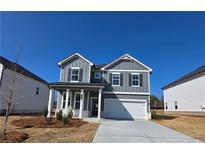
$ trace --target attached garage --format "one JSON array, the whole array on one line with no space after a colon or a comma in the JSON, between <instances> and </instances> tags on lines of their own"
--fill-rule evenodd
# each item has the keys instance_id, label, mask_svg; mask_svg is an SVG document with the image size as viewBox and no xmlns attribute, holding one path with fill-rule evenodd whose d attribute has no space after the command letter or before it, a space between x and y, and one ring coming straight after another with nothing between
<instances>
[{"instance_id":1,"label":"attached garage","mask_svg":"<svg viewBox=\"0 0 205 154\"><path fill-rule=\"evenodd\" d=\"M104 117L106 118L123 119L131 119L129 120L138 119L145 119L146 117L146 100L142 100L124 99L105 99L104 102Z\"/></svg>"}]
</instances>

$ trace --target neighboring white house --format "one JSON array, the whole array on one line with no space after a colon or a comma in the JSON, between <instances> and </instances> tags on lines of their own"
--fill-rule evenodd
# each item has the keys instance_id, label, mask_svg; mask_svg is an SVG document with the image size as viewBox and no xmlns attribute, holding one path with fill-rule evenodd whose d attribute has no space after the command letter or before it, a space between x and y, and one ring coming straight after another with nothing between
<instances>
[{"instance_id":1,"label":"neighboring white house","mask_svg":"<svg viewBox=\"0 0 205 154\"><path fill-rule=\"evenodd\" d=\"M164 101L164 107L165 111L189 111L196 112L205 111L205 66L203 66L186 75L174 82L162 88L163 89Z\"/></svg>"},{"instance_id":2,"label":"neighboring white house","mask_svg":"<svg viewBox=\"0 0 205 154\"><path fill-rule=\"evenodd\" d=\"M9 89L10 85L12 85L12 81L14 73L17 72L16 74L15 81L15 87L13 95L12 100L11 112L16 113L39 113L43 111L43 110L47 105L48 100L49 90L47 86L47 82L42 79L28 70L21 66L12 62L5 58L0 56L0 113L5 113L6 109L5 99L8 99L10 94Z\"/></svg>"}]
</instances>

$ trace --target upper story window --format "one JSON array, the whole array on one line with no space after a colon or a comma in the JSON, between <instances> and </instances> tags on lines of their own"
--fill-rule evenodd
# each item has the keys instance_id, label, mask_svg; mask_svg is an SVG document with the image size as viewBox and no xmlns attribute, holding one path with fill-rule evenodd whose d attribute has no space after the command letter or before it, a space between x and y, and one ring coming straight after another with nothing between
<instances>
[{"instance_id":1,"label":"upper story window","mask_svg":"<svg viewBox=\"0 0 205 154\"><path fill-rule=\"evenodd\" d=\"M94 78L97 79L101 79L101 72L95 72L94 74Z\"/></svg>"},{"instance_id":2,"label":"upper story window","mask_svg":"<svg viewBox=\"0 0 205 154\"><path fill-rule=\"evenodd\" d=\"M139 73L134 73L130 74L132 75L132 81L131 84L132 82L132 87L139 87L140 85L140 77Z\"/></svg>"},{"instance_id":3,"label":"upper story window","mask_svg":"<svg viewBox=\"0 0 205 154\"><path fill-rule=\"evenodd\" d=\"M175 101L175 110L179 109L178 108L177 101Z\"/></svg>"},{"instance_id":4,"label":"upper story window","mask_svg":"<svg viewBox=\"0 0 205 154\"><path fill-rule=\"evenodd\" d=\"M71 70L71 81L74 82L78 82L79 80L79 72L80 68L78 67L72 67Z\"/></svg>"},{"instance_id":5,"label":"upper story window","mask_svg":"<svg viewBox=\"0 0 205 154\"><path fill-rule=\"evenodd\" d=\"M112 86L120 86L120 73L112 73Z\"/></svg>"},{"instance_id":6,"label":"upper story window","mask_svg":"<svg viewBox=\"0 0 205 154\"><path fill-rule=\"evenodd\" d=\"M39 92L40 88L38 87L36 87L36 95L39 95Z\"/></svg>"}]
</instances>

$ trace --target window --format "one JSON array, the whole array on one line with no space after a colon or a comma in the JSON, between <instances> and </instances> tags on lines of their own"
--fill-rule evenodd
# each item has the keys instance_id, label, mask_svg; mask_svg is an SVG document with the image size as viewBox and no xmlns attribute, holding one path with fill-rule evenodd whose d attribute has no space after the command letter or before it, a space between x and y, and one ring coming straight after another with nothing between
<instances>
[{"instance_id":1,"label":"window","mask_svg":"<svg viewBox=\"0 0 205 154\"><path fill-rule=\"evenodd\" d=\"M39 92L40 88L38 87L36 87L36 95L39 95Z\"/></svg>"},{"instance_id":2,"label":"window","mask_svg":"<svg viewBox=\"0 0 205 154\"><path fill-rule=\"evenodd\" d=\"M62 100L63 98L62 103L62 109L65 109L66 99L66 93L64 91L63 96Z\"/></svg>"},{"instance_id":3,"label":"window","mask_svg":"<svg viewBox=\"0 0 205 154\"><path fill-rule=\"evenodd\" d=\"M80 100L81 94L79 93L75 93L75 109L79 110L80 108Z\"/></svg>"},{"instance_id":4,"label":"window","mask_svg":"<svg viewBox=\"0 0 205 154\"><path fill-rule=\"evenodd\" d=\"M63 95L62 100L62 109L65 109L66 105L66 92L63 92L62 97ZM72 92L70 92L69 95L68 103L68 107L71 106L72 94Z\"/></svg>"},{"instance_id":5,"label":"window","mask_svg":"<svg viewBox=\"0 0 205 154\"><path fill-rule=\"evenodd\" d=\"M70 92L69 95L68 106L71 106L72 94L72 92Z\"/></svg>"},{"instance_id":6,"label":"window","mask_svg":"<svg viewBox=\"0 0 205 154\"><path fill-rule=\"evenodd\" d=\"M120 86L120 73L112 73L112 86Z\"/></svg>"},{"instance_id":7,"label":"window","mask_svg":"<svg viewBox=\"0 0 205 154\"><path fill-rule=\"evenodd\" d=\"M177 101L175 101L175 110L179 109L178 108Z\"/></svg>"},{"instance_id":8,"label":"window","mask_svg":"<svg viewBox=\"0 0 205 154\"><path fill-rule=\"evenodd\" d=\"M71 68L71 81L76 82L80 81L79 80L79 68L75 67L77 68Z\"/></svg>"},{"instance_id":9,"label":"window","mask_svg":"<svg viewBox=\"0 0 205 154\"><path fill-rule=\"evenodd\" d=\"M101 73L99 72L95 72L94 77L96 79L101 79Z\"/></svg>"},{"instance_id":10,"label":"window","mask_svg":"<svg viewBox=\"0 0 205 154\"><path fill-rule=\"evenodd\" d=\"M166 102L165 105L166 111L168 108L168 104Z\"/></svg>"},{"instance_id":11,"label":"window","mask_svg":"<svg viewBox=\"0 0 205 154\"><path fill-rule=\"evenodd\" d=\"M140 79L140 78L138 73L132 73L132 86L135 87L139 87Z\"/></svg>"}]
</instances>

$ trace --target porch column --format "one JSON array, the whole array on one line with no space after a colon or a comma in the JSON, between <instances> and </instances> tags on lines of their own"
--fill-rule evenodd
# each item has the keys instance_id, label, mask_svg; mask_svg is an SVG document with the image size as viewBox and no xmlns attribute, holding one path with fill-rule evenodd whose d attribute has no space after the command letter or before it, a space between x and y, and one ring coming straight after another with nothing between
<instances>
[{"instance_id":1,"label":"porch column","mask_svg":"<svg viewBox=\"0 0 205 154\"><path fill-rule=\"evenodd\" d=\"M49 94L48 107L48 112L47 117L51 117L52 103L53 93L53 89L50 89Z\"/></svg>"},{"instance_id":2,"label":"porch column","mask_svg":"<svg viewBox=\"0 0 205 154\"><path fill-rule=\"evenodd\" d=\"M69 98L70 94L69 96L70 90L68 88L66 91L66 100L65 109L67 112L68 108L68 104Z\"/></svg>"},{"instance_id":3,"label":"porch column","mask_svg":"<svg viewBox=\"0 0 205 154\"><path fill-rule=\"evenodd\" d=\"M99 90L98 103L98 117L96 118L100 119L101 117L101 101L102 93L102 89Z\"/></svg>"},{"instance_id":4,"label":"porch column","mask_svg":"<svg viewBox=\"0 0 205 154\"><path fill-rule=\"evenodd\" d=\"M79 118L82 118L82 115L84 103L84 91L85 90L81 89L80 100L80 107L79 114Z\"/></svg>"},{"instance_id":5,"label":"porch column","mask_svg":"<svg viewBox=\"0 0 205 154\"><path fill-rule=\"evenodd\" d=\"M56 118L58 111L59 113L61 103L60 103L59 99L60 101L61 94L62 93L58 92L57 105L56 104L55 116Z\"/></svg>"},{"instance_id":6,"label":"porch column","mask_svg":"<svg viewBox=\"0 0 205 154\"><path fill-rule=\"evenodd\" d=\"M88 91L87 96L87 111L89 111L89 103L90 91Z\"/></svg>"}]
</instances>

